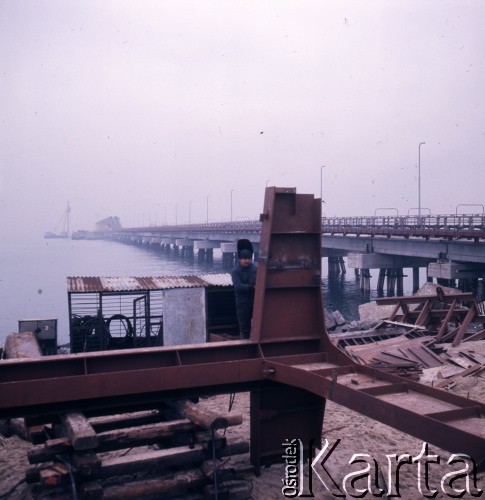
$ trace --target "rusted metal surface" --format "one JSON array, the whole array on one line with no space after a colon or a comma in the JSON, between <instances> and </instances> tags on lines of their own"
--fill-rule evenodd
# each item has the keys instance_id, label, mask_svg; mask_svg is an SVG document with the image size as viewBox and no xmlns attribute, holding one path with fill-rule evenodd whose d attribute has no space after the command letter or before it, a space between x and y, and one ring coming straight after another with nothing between
<instances>
[{"instance_id":1,"label":"rusted metal surface","mask_svg":"<svg viewBox=\"0 0 485 500\"><path fill-rule=\"evenodd\" d=\"M465 337L466 333L472 322L485 322L485 317L480 315L475 297L472 293L445 294L437 287L437 295L415 295L411 297L376 298L377 305L394 305L394 309L389 318L390 321L396 321L424 327L431 331L436 330L436 342L452 339L453 346L459 345ZM454 322L458 326L450 332L448 330L450 322Z\"/></svg>"},{"instance_id":2,"label":"rusted metal surface","mask_svg":"<svg viewBox=\"0 0 485 500\"><path fill-rule=\"evenodd\" d=\"M51 413L73 409L128 407L195 395L251 390L251 458L257 469L263 462L281 460L281 443L287 438L299 437L320 444L324 399L329 399L450 451L470 454L479 464L485 459L485 405L353 363L347 356L330 342L324 325L320 280L320 201L309 195L297 195L295 189L267 188L262 223L259 271L257 279L253 329L249 340L209 344L110 352L89 353L36 360L0 362L0 418L18 415Z\"/></svg>"},{"instance_id":3,"label":"rusted metal surface","mask_svg":"<svg viewBox=\"0 0 485 500\"><path fill-rule=\"evenodd\" d=\"M231 280L229 274L213 274L215 275L183 276L138 277L67 277L67 287L69 293L113 292L117 292L155 290L161 290L177 288L188 288L218 286L232 286Z\"/></svg>"},{"instance_id":4,"label":"rusted metal surface","mask_svg":"<svg viewBox=\"0 0 485 500\"><path fill-rule=\"evenodd\" d=\"M336 366L324 361L317 363L310 359L307 364L302 357L288 358L279 360L265 361L265 368L271 379L280 383L302 388L338 403L346 407L452 452L463 452L468 454L480 464L485 458L485 427L482 422L485 415L485 405L477 402L442 391L408 380L365 367L347 366Z\"/></svg>"}]
</instances>

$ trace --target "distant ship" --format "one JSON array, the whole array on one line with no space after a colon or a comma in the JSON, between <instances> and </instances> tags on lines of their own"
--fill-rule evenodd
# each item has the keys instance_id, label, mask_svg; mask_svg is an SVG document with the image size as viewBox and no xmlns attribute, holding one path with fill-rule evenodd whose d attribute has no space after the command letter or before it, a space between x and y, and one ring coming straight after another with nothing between
<instances>
[{"instance_id":1,"label":"distant ship","mask_svg":"<svg viewBox=\"0 0 485 500\"><path fill-rule=\"evenodd\" d=\"M71 209L68 201L67 205L65 210L53 232L49 231L44 233L44 238L69 238L69 218Z\"/></svg>"}]
</instances>

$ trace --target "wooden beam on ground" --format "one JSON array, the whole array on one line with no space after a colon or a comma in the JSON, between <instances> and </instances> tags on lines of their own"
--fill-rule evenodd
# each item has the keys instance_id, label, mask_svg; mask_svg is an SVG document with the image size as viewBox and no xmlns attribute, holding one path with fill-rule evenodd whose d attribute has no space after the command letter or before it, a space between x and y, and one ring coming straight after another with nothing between
<instances>
[{"instance_id":1,"label":"wooden beam on ground","mask_svg":"<svg viewBox=\"0 0 485 500\"><path fill-rule=\"evenodd\" d=\"M476 305L474 302L469 309L459 329L457 334L453 340L452 345L453 347L457 347L460 344L464 337L466 332L477 313Z\"/></svg>"},{"instance_id":2,"label":"wooden beam on ground","mask_svg":"<svg viewBox=\"0 0 485 500\"><path fill-rule=\"evenodd\" d=\"M221 415L214 413L211 411L200 407L192 402L184 400L180 400L176 401L168 402L168 406L178 413L183 417L188 419L205 430L210 430L223 429L231 425L238 425L242 423L243 419L242 415Z\"/></svg>"},{"instance_id":3,"label":"wooden beam on ground","mask_svg":"<svg viewBox=\"0 0 485 500\"><path fill-rule=\"evenodd\" d=\"M139 481L106 487L102 493L103 500L137 500L141 498L164 498L169 495L178 495L182 496L197 488L207 484L207 480L201 471L194 469L177 475L172 478L155 479ZM89 488L88 484L82 488Z\"/></svg>"},{"instance_id":4,"label":"wooden beam on ground","mask_svg":"<svg viewBox=\"0 0 485 500\"><path fill-rule=\"evenodd\" d=\"M438 331L438 333L436 337L436 341L440 341L445 333L447 332L448 324L454 312L455 306L456 308L457 299L455 298L451 304L449 309L445 317L442 321L442 323Z\"/></svg>"},{"instance_id":5,"label":"wooden beam on ground","mask_svg":"<svg viewBox=\"0 0 485 500\"><path fill-rule=\"evenodd\" d=\"M103 460L100 473L100 477L109 477L119 475L132 474L139 471L149 469L160 469L166 467L185 465L201 462L204 457L204 449L200 444L195 444L192 449L186 446L173 448L165 450L153 450L148 452L109 458Z\"/></svg>"},{"instance_id":6,"label":"wooden beam on ground","mask_svg":"<svg viewBox=\"0 0 485 500\"><path fill-rule=\"evenodd\" d=\"M129 413L110 415L92 417L88 417L89 422L96 432L102 432L110 430L154 423L164 421L163 416L157 408L156 410L148 410Z\"/></svg>"},{"instance_id":7,"label":"wooden beam on ground","mask_svg":"<svg viewBox=\"0 0 485 500\"><path fill-rule=\"evenodd\" d=\"M61 415L61 421L72 444L75 451L94 449L99 445L99 442L96 433L87 419L82 413L76 412L69 412Z\"/></svg>"}]
</instances>

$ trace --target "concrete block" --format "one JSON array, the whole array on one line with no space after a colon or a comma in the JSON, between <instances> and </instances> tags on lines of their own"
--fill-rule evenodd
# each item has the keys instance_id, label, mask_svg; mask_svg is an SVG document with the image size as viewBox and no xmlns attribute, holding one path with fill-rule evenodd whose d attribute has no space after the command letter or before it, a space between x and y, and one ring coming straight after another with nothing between
<instances>
[{"instance_id":1,"label":"concrete block","mask_svg":"<svg viewBox=\"0 0 485 500\"><path fill-rule=\"evenodd\" d=\"M338 325L337 324L334 318L330 312L326 309L324 309L324 320L327 330L330 330L336 327Z\"/></svg>"},{"instance_id":2,"label":"concrete block","mask_svg":"<svg viewBox=\"0 0 485 500\"><path fill-rule=\"evenodd\" d=\"M359 317L361 321L374 322L389 318L389 317L394 309L395 305L380 305L379 307L375 301L359 305Z\"/></svg>"},{"instance_id":3,"label":"concrete block","mask_svg":"<svg viewBox=\"0 0 485 500\"><path fill-rule=\"evenodd\" d=\"M331 313L331 314L335 321L338 326L340 326L348 322L346 320L339 311L335 311Z\"/></svg>"}]
</instances>

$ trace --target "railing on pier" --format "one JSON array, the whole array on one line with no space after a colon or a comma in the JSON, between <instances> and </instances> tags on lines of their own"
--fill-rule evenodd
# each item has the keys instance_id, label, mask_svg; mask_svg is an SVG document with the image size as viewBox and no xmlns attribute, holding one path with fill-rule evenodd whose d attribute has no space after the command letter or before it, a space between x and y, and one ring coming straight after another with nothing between
<instances>
[{"instance_id":1,"label":"railing on pier","mask_svg":"<svg viewBox=\"0 0 485 500\"><path fill-rule=\"evenodd\" d=\"M430 238L443 237L457 239L462 238L485 239L485 214L445 214L443 215L408 215L404 216L394 215L380 216L334 217L326 217L322 219L322 228L324 233L339 234L369 234L394 236L418 236Z\"/></svg>"},{"instance_id":2,"label":"railing on pier","mask_svg":"<svg viewBox=\"0 0 485 500\"><path fill-rule=\"evenodd\" d=\"M453 239L470 238L477 240L485 240L485 214L442 214L440 215L407 215L403 216L395 215L356 216L342 217L322 217L322 233L327 234L401 236L408 237L443 238ZM189 235L198 233L211 234L258 234L262 224L256 220L169 225L117 229L114 233L120 235L128 233L162 233L168 235Z\"/></svg>"}]
</instances>

